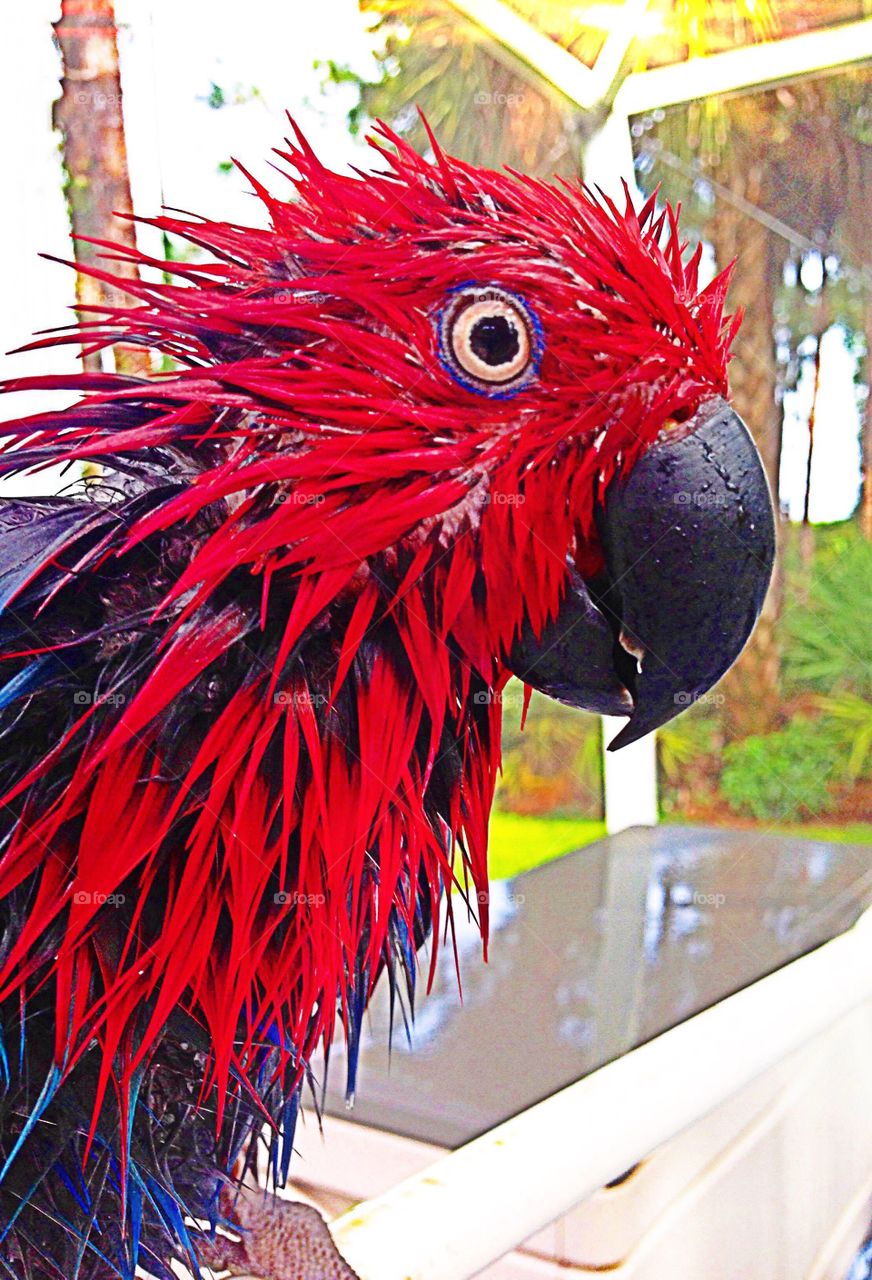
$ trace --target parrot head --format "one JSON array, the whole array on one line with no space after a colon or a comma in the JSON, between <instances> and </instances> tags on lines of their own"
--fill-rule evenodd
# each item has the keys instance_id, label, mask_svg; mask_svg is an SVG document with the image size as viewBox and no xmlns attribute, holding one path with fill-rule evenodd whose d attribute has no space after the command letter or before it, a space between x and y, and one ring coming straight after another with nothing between
<instances>
[{"instance_id":1,"label":"parrot head","mask_svg":"<svg viewBox=\"0 0 872 1280\"><path fill-rule=\"evenodd\" d=\"M658 212L654 196L637 212L627 191L624 208L569 183L556 186L516 174L485 171L445 156L431 134L432 164L382 126L384 170L359 182L324 170L303 140L283 156L298 170L296 202L279 204L255 184L303 277L288 294L281 283L258 295L259 306L283 296L291 329L311 307L307 346L312 380L330 387L330 404L312 403L344 469L354 470L360 423L364 456L354 480L358 497L389 511L392 493L418 491L428 514L390 529L398 542L418 548L430 540L452 564L450 584L466 583L468 599L451 598L455 639L482 671L490 660L552 697L587 710L630 718L611 746L624 746L661 725L707 691L734 662L755 624L770 578L774 553L773 511L763 468L748 430L728 403L727 362L739 319L723 316L730 270L699 288L700 247L687 262L673 210ZM287 352L277 331L274 358L286 370Z\"/></svg>"}]
</instances>

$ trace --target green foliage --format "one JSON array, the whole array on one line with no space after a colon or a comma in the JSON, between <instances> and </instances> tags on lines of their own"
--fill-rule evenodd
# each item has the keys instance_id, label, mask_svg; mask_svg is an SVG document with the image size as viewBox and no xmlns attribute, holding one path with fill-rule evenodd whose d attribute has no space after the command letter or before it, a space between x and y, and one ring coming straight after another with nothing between
<instances>
[{"instance_id":1,"label":"green foliage","mask_svg":"<svg viewBox=\"0 0 872 1280\"><path fill-rule=\"evenodd\" d=\"M200 261L203 257L203 249L198 245L190 244L162 229L161 234L161 240L165 259L169 262L181 262ZM168 272L164 272L164 279L167 283L171 283L172 277Z\"/></svg>"},{"instance_id":2,"label":"green foliage","mask_svg":"<svg viewBox=\"0 0 872 1280\"><path fill-rule=\"evenodd\" d=\"M719 752L723 736L719 720L720 704L718 694L713 694L711 703L703 700L661 728L657 734L657 751L660 780L660 815L668 820L712 803L716 797L719 763Z\"/></svg>"},{"instance_id":3,"label":"green foliage","mask_svg":"<svg viewBox=\"0 0 872 1280\"><path fill-rule=\"evenodd\" d=\"M872 822L849 822L836 825L824 824L804 824L799 828L775 828L776 833L795 834L807 839L813 839L835 843L844 843L866 845L872 845Z\"/></svg>"},{"instance_id":4,"label":"green foliage","mask_svg":"<svg viewBox=\"0 0 872 1280\"><path fill-rule=\"evenodd\" d=\"M326 93L330 85L337 86L351 85L359 91L358 101L349 108L347 115L349 133L353 137L359 136L362 127L368 118L364 102L364 91L372 91L375 86L360 75L357 71L346 65L338 63L332 59L315 61L314 68L323 72L321 87L322 93Z\"/></svg>"},{"instance_id":5,"label":"green foliage","mask_svg":"<svg viewBox=\"0 0 872 1280\"><path fill-rule=\"evenodd\" d=\"M711 705L699 705L658 731L663 811L673 820L685 813L699 818L718 811L724 799L734 813L764 821L805 821L818 812L860 813L872 766L872 658L869 635L867 594L860 585L872 581L872 548L853 522L813 529L814 553L810 563L803 563L797 529L785 531L785 604L780 633L783 667L783 701L787 723L771 732L728 745L720 761L721 717L715 694Z\"/></svg>"},{"instance_id":6,"label":"green foliage","mask_svg":"<svg viewBox=\"0 0 872 1280\"><path fill-rule=\"evenodd\" d=\"M208 107L214 110L219 110L228 106L240 105L261 97L260 89L255 86L244 86L238 83L230 91L212 80L208 94L200 96L200 100L205 102Z\"/></svg>"},{"instance_id":7,"label":"green foliage","mask_svg":"<svg viewBox=\"0 0 872 1280\"><path fill-rule=\"evenodd\" d=\"M425 155L431 146L417 111L421 108L444 149L471 163L498 167L506 163L536 175L577 177L582 140L581 121L558 92L445 0L364 0L363 9L370 16L380 74L377 79L366 79L350 68L334 62L323 63L324 86L359 84L361 102L350 111L349 124L354 133L366 119L384 119Z\"/></svg>"},{"instance_id":8,"label":"green foliage","mask_svg":"<svg viewBox=\"0 0 872 1280\"><path fill-rule=\"evenodd\" d=\"M817 700L818 708L824 713L826 729L830 738L837 746L837 759L839 772L852 782L869 775L872 764L872 702L849 692L842 692L830 697L822 697Z\"/></svg>"},{"instance_id":9,"label":"green foliage","mask_svg":"<svg viewBox=\"0 0 872 1280\"><path fill-rule=\"evenodd\" d=\"M602 766L600 729L597 718L569 708L533 692L524 730L521 726L524 687L514 679L503 692L503 769L496 802L501 810L524 814L569 813L599 818L601 811Z\"/></svg>"},{"instance_id":10,"label":"green foliage","mask_svg":"<svg viewBox=\"0 0 872 1280\"><path fill-rule=\"evenodd\" d=\"M787 561L789 591L783 619L785 684L788 692L809 689L827 695L843 690L868 698L872 696L872 652L868 611L868 585L872 580L872 544L864 539L859 529L850 522L816 531L816 547L808 582L802 581L806 573L797 563L793 547Z\"/></svg>"},{"instance_id":11,"label":"green foliage","mask_svg":"<svg viewBox=\"0 0 872 1280\"><path fill-rule=\"evenodd\" d=\"M762 820L794 820L827 812L834 806L834 799L831 788L837 774L837 755L831 735L805 717L797 716L782 729L770 734L752 736L725 748L721 790L728 803L736 812Z\"/></svg>"},{"instance_id":12,"label":"green foliage","mask_svg":"<svg viewBox=\"0 0 872 1280\"><path fill-rule=\"evenodd\" d=\"M210 108L216 110L225 106L227 101L224 89L214 81L210 84L210 90L205 100Z\"/></svg>"},{"instance_id":13,"label":"green foliage","mask_svg":"<svg viewBox=\"0 0 872 1280\"><path fill-rule=\"evenodd\" d=\"M715 716L706 710L698 713L695 707L661 728L657 735L658 761L664 776L671 782L678 783L699 757L710 755L715 749L718 728Z\"/></svg>"}]
</instances>

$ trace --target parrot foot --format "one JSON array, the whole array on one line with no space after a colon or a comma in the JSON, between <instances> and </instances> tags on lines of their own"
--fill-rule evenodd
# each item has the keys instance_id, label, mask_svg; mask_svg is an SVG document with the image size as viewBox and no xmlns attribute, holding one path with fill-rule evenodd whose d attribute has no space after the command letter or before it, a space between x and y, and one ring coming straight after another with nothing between
<instances>
[{"instance_id":1,"label":"parrot foot","mask_svg":"<svg viewBox=\"0 0 872 1280\"><path fill-rule=\"evenodd\" d=\"M282 1199L261 1189L244 1187L229 1193L225 1211L238 1228L240 1239L235 1240L223 1235L216 1237L207 1249L201 1250L202 1261L214 1271L229 1271L234 1280L360 1280L357 1275L341 1256L331 1236L326 1222L318 1210L309 1205Z\"/></svg>"}]
</instances>

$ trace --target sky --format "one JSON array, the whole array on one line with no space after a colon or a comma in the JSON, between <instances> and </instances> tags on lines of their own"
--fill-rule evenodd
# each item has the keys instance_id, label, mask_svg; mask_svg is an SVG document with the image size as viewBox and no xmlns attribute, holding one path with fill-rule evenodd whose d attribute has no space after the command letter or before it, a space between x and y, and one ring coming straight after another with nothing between
<instances>
[{"instance_id":1,"label":"sky","mask_svg":"<svg viewBox=\"0 0 872 1280\"><path fill-rule=\"evenodd\" d=\"M221 168L233 156L280 194L285 182L270 166L271 151L288 133L286 110L294 115L325 162L337 168L367 160L365 143L348 137L346 116L357 97L353 86L332 87L327 95L320 93L324 74L314 63L331 59L366 74L375 70L370 35L354 0L244 0L116 0L125 120L134 208L156 212L162 204L242 223L258 220L259 208L241 174ZM66 255L68 247L57 140L51 129L50 104L57 92L58 62L48 27L58 0L29 0L4 14L5 40L0 55L0 108L7 123L0 145L3 172L14 184L15 200L0 200L0 232L3 244L17 246L5 270L6 296L17 299L15 307L0 307L0 353L22 343L35 329L66 322L72 291L71 274L38 258L40 250ZM843 520L854 509L859 483L859 414L853 377L854 360L837 328L824 341L813 474L812 518L817 521ZM808 437L806 425L812 380L807 369L796 391L787 396L781 499L793 519L801 514ZM0 357L0 376L35 369L34 357ZM70 367L73 351L39 357L42 370ZM213 84L221 86L228 104L218 110L208 104ZM22 413L43 404L34 395L17 397ZM160 252L144 231L141 243L146 252ZM17 488L34 488L32 481L18 481ZM615 154L610 139L601 154Z\"/></svg>"},{"instance_id":2,"label":"sky","mask_svg":"<svg viewBox=\"0 0 872 1280\"><path fill-rule=\"evenodd\" d=\"M240 174L221 172L219 166L231 157L242 160L254 175L280 192L283 182L269 167L273 147L280 147L289 130L286 112L293 114L325 162L336 168L363 157L368 148L347 136L347 111L357 101L354 86L333 87L328 97L319 92L325 73L314 64L331 59L365 74L376 71L369 36L355 0L316 0L306 4L287 0L210 0L207 5L198 0L116 0L125 117L134 203L147 208L163 195L166 202L183 208L218 211L217 217L243 221L252 217L257 206ZM208 104L213 83L222 88L229 105L217 110Z\"/></svg>"},{"instance_id":3,"label":"sky","mask_svg":"<svg viewBox=\"0 0 872 1280\"><path fill-rule=\"evenodd\" d=\"M821 369L811 479L810 518L812 522L827 522L846 518L854 509L859 495L861 459L859 437L860 415L855 384L856 358L847 347L843 330L834 325L823 336L821 351ZM814 378L812 360L805 360L796 390L785 396L784 438L782 452L781 497L792 520L802 519L808 448L808 420L813 398Z\"/></svg>"}]
</instances>

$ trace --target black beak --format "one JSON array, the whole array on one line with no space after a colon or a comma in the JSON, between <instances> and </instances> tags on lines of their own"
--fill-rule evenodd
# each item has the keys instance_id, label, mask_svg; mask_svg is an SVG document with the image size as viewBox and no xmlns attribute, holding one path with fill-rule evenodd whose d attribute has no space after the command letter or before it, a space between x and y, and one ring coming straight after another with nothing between
<instances>
[{"instance_id":1,"label":"black beak","mask_svg":"<svg viewBox=\"0 0 872 1280\"><path fill-rule=\"evenodd\" d=\"M609 746L611 750L625 746L661 726L708 691L737 659L759 615L771 576L775 545L772 504L760 457L745 425L723 399L707 401L688 422L665 430L625 477L619 473L609 487L598 524L607 570L597 581L587 582L573 571L570 590L556 620L537 640L529 630L514 647L508 665L517 676L551 697L594 712L631 717Z\"/></svg>"}]
</instances>

